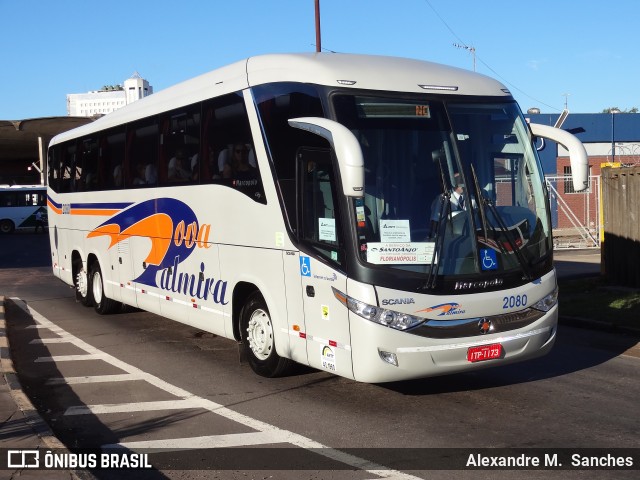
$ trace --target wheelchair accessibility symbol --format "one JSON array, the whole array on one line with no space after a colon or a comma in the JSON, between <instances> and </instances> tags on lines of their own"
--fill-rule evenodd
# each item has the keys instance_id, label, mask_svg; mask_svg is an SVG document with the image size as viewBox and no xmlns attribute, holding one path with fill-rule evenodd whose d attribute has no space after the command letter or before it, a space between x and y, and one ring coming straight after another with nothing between
<instances>
[{"instance_id":1,"label":"wheelchair accessibility symbol","mask_svg":"<svg viewBox=\"0 0 640 480\"><path fill-rule=\"evenodd\" d=\"M496 252L491 249L480 249L480 253L482 266L482 270L495 270L498 268L497 263L497 259Z\"/></svg>"},{"instance_id":2,"label":"wheelchair accessibility symbol","mask_svg":"<svg viewBox=\"0 0 640 480\"><path fill-rule=\"evenodd\" d=\"M305 276L310 277L311 275L310 261L310 257L305 256L301 256L299 257L300 263L300 272L302 276Z\"/></svg>"}]
</instances>

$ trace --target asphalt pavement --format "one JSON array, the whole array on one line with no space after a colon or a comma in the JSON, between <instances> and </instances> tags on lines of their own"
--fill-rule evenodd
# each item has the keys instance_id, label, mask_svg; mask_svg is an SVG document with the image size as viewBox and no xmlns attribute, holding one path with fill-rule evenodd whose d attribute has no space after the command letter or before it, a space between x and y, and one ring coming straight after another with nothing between
<instances>
[{"instance_id":1,"label":"asphalt pavement","mask_svg":"<svg viewBox=\"0 0 640 480\"><path fill-rule=\"evenodd\" d=\"M2 372L0 379L0 413L2 420L0 428L0 451L7 451L7 459L0 458L0 468L7 468L9 461L15 466L4 471L10 473L10 477L41 479L83 479L94 478L88 472L80 470L39 470L20 467L21 454L14 451L37 450L42 458L47 450L54 449L58 452L64 451L65 447L54 435L23 391L12 363L6 330L5 317L5 308L8 303L4 297L0 295L0 368ZM594 276L600 274L600 250L561 250L555 252L555 266L559 277L567 278L572 277ZM32 263L46 263L48 259L48 248L43 248L43 254L29 252L27 266L41 266ZM11 263L18 262L18 265L25 265L24 260L11 255L3 247L5 260L11 259ZM31 240L44 245L48 242L48 235L35 236L27 233ZM4 449L12 449L14 453L9 456L9 451Z\"/></svg>"}]
</instances>

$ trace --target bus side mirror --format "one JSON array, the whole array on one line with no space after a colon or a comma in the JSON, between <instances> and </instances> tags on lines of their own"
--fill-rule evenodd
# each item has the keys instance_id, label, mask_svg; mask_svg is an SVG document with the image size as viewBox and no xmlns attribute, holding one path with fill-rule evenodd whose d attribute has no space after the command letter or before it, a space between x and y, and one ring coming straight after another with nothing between
<instances>
[{"instance_id":1,"label":"bus side mirror","mask_svg":"<svg viewBox=\"0 0 640 480\"><path fill-rule=\"evenodd\" d=\"M308 131L324 138L330 143L336 155L344 195L351 197L364 197L364 164L361 147L358 141L351 131L341 124L332 120L318 117L301 117L287 120L292 127Z\"/></svg>"},{"instance_id":2,"label":"bus side mirror","mask_svg":"<svg viewBox=\"0 0 640 480\"><path fill-rule=\"evenodd\" d=\"M562 145L567 149L569 153L572 175L573 184L575 192L585 190L588 186L588 158L584 146L580 140L572 134L561 129L541 124L531 123L530 126L534 136L551 140Z\"/></svg>"}]
</instances>

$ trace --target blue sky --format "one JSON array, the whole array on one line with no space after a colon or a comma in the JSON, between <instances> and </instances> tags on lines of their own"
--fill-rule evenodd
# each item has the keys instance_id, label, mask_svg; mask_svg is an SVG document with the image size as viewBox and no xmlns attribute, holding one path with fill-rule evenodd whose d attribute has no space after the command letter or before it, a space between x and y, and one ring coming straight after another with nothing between
<instances>
[{"instance_id":1,"label":"blue sky","mask_svg":"<svg viewBox=\"0 0 640 480\"><path fill-rule=\"evenodd\" d=\"M120 84L137 70L158 91L179 82L249 56L267 53L315 51L314 0L155 0L148 2L113 0L0 0L0 30L3 40L0 81L0 120L66 115L66 93L84 93L108 84ZM410 57L473 69L471 52L452 46L456 43L476 48L477 71L501 80L512 92L524 111L536 105L545 113L558 113L566 101L572 113L593 113L614 106L624 109L640 106L640 55L635 24L640 16L640 3L636 0L539 0L535 1L491 0L321 0L322 46L324 50Z\"/></svg>"}]
</instances>

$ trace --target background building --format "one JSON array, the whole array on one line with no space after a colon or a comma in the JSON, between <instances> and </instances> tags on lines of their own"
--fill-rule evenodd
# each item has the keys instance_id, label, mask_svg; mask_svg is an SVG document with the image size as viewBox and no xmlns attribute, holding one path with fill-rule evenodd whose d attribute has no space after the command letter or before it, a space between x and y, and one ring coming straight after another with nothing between
<instances>
[{"instance_id":1,"label":"background building","mask_svg":"<svg viewBox=\"0 0 640 480\"><path fill-rule=\"evenodd\" d=\"M547 140L543 145L538 141L540 157L550 194L555 246L598 246L602 231L600 175L602 166L611 165L623 167L640 165L640 113L597 113L595 114L570 114L560 127L574 134L584 144L589 160L589 187L580 193L574 190L571 178L571 169L568 153L563 147ZM532 122L552 126L558 120L559 114L528 114L524 116Z\"/></svg>"},{"instance_id":2,"label":"background building","mask_svg":"<svg viewBox=\"0 0 640 480\"><path fill-rule=\"evenodd\" d=\"M71 116L88 117L106 114L153 93L152 86L136 72L130 78L124 81L124 85L106 86L99 90L81 94L67 94L67 115Z\"/></svg>"}]
</instances>

